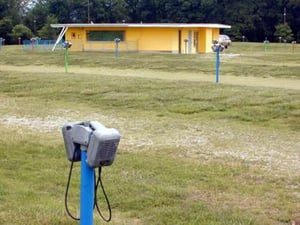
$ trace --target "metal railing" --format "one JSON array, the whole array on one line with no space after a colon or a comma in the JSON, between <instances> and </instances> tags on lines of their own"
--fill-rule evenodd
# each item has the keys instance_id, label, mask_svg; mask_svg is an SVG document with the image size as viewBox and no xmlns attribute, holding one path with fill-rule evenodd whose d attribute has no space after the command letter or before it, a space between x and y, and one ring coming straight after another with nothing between
<instances>
[{"instance_id":1,"label":"metal railing","mask_svg":"<svg viewBox=\"0 0 300 225\"><path fill-rule=\"evenodd\" d=\"M115 51L116 47L116 45L115 41L111 41L99 42L87 41L89 42L84 43L83 48L84 51ZM127 52L134 51L138 51L138 41L122 41L118 43L118 47L119 51Z\"/></svg>"},{"instance_id":2,"label":"metal railing","mask_svg":"<svg viewBox=\"0 0 300 225\"><path fill-rule=\"evenodd\" d=\"M47 51L51 50L54 45L56 41L54 40L45 40L37 39L34 39L30 40L22 40L23 50L42 50ZM62 45L62 41L57 45L57 49L63 49Z\"/></svg>"}]
</instances>

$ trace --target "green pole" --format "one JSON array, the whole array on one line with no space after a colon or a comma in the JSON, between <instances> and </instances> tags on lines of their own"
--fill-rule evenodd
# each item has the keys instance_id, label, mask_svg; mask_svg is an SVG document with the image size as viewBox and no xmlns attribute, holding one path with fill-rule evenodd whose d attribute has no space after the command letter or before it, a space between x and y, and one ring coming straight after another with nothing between
<instances>
[{"instance_id":1,"label":"green pole","mask_svg":"<svg viewBox=\"0 0 300 225\"><path fill-rule=\"evenodd\" d=\"M268 49L268 47L269 41L265 40L264 43L264 49L266 53Z\"/></svg>"},{"instance_id":2,"label":"green pole","mask_svg":"<svg viewBox=\"0 0 300 225\"><path fill-rule=\"evenodd\" d=\"M65 58L64 62L65 60L65 73L68 73L68 48L65 48L65 55L64 60Z\"/></svg>"}]
</instances>

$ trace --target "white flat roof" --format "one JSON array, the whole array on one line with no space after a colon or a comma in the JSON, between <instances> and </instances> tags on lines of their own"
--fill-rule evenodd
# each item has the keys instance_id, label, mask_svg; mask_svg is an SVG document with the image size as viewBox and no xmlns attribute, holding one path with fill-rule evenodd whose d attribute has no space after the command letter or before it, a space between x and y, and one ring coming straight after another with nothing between
<instances>
[{"instance_id":1,"label":"white flat roof","mask_svg":"<svg viewBox=\"0 0 300 225\"><path fill-rule=\"evenodd\" d=\"M134 27L132 28L152 28L150 27L157 28L227 28L227 29L232 27L229 25L222 24L208 23L193 23L189 24L185 23L186 24L180 23L75 23L69 23L67 24L51 24L51 27L55 28L70 27L68 28L74 27L78 27L82 28L83 27L88 28L92 28L97 27L97 28L101 27L105 28L109 27L120 28Z\"/></svg>"}]
</instances>

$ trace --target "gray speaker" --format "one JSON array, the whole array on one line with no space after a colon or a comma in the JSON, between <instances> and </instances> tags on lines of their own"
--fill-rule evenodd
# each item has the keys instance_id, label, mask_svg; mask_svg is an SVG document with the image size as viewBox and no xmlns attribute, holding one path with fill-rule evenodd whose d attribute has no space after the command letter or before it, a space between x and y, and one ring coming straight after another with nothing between
<instances>
[{"instance_id":1,"label":"gray speaker","mask_svg":"<svg viewBox=\"0 0 300 225\"><path fill-rule=\"evenodd\" d=\"M87 162L89 166L94 168L104 166L108 166L112 164L115 158L116 152L119 144L120 138L121 137L119 133L116 129L103 127L103 128L95 130L92 134L90 138L90 141L87 150Z\"/></svg>"},{"instance_id":2,"label":"gray speaker","mask_svg":"<svg viewBox=\"0 0 300 225\"><path fill-rule=\"evenodd\" d=\"M72 137L72 133L75 125L80 124L79 122L73 122L65 124L62 128L62 131L65 147L67 157L69 161L75 161L73 162L80 161L81 159L81 154L80 145L73 142Z\"/></svg>"}]
</instances>

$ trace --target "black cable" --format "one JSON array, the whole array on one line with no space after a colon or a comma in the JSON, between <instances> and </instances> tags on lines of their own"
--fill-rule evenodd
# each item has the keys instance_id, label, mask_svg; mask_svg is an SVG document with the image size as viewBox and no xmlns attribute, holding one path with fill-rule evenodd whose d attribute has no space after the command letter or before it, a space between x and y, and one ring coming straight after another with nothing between
<instances>
[{"instance_id":1,"label":"black cable","mask_svg":"<svg viewBox=\"0 0 300 225\"><path fill-rule=\"evenodd\" d=\"M99 167L98 174L98 179L95 185L95 189L94 202L94 207L96 206L98 212L102 219L106 222L110 222L112 217L112 213L110 203L107 195L105 191L104 186L102 181L101 176L102 167ZM104 196L107 204L109 214L108 218L105 218L101 212L101 211L98 205L97 196L97 191L99 184L100 183L102 190Z\"/></svg>"},{"instance_id":2,"label":"black cable","mask_svg":"<svg viewBox=\"0 0 300 225\"><path fill-rule=\"evenodd\" d=\"M70 212L68 208L68 195L69 187L71 179L73 167L73 164L75 159L75 155L76 151L74 149L73 157L70 168L69 173L67 185L65 195L65 208L68 215L74 220L79 221L80 219L81 218L74 217Z\"/></svg>"},{"instance_id":3,"label":"black cable","mask_svg":"<svg viewBox=\"0 0 300 225\"><path fill-rule=\"evenodd\" d=\"M95 183L94 191L95 189L94 198L94 208L96 207L97 210L101 218L106 222L110 222L112 217L112 213L110 203L103 184L101 177L102 167L99 167L98 170L98 177L97 182L96 180L96 173L94 178L95 182L96 181ZM70 168L69 173L67 185L65 195L65 208L68 215L74 220L78 221L81 219L72 215L68 207L68 195L71 178L72 177L73 165L75 159L76 151L74 151L73 155L73 159L72 159ZM98 204L97 195L97 191L100 183L101 187L101 188L107 204L108 210L109 213L108 218L105 218L101 212L101 211Z\"/></svg>"}]
</instances>

